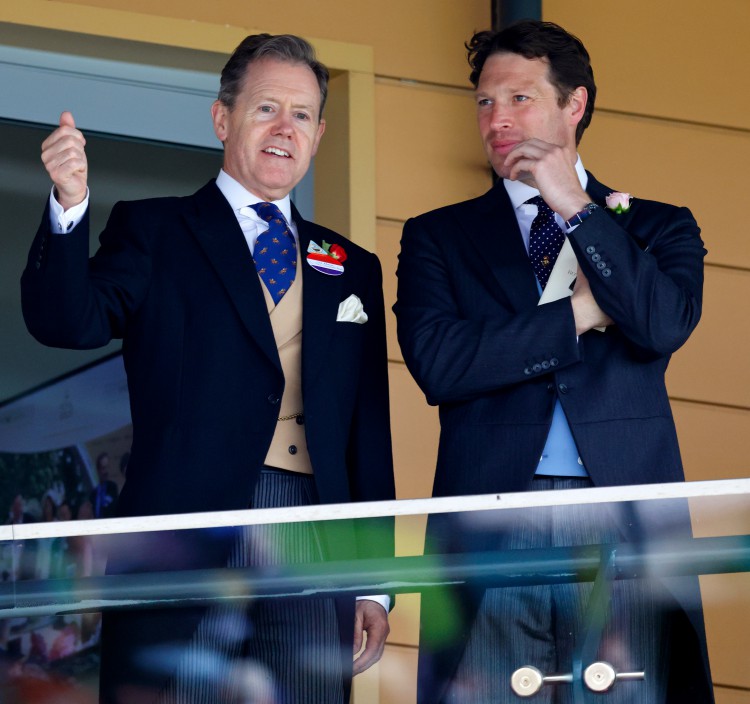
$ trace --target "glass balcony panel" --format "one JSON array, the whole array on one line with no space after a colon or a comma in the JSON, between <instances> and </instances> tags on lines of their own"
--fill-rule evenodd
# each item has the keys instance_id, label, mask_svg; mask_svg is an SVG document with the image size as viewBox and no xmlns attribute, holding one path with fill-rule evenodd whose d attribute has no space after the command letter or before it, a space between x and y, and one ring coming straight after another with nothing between
<instances>
[{"instance_id":1,"label":"glass balcony panel","mask_svg":"<svg viewBox=\"0 0 750 704\"><path fill-rule=\"evenodd\" d=\"M464 654L456 660L455 701L481 702L486 679L499 679L508 701L543 696L542 690L566 691L565 702L589 702L595 691L604 703L616 690L633 692L634 701L650 702L650 683L661 676L652 670L672 658L675 638L662 641L651 620L679 614L680 643L686 645L705 620L717 702L750 690L747 631L750 555L750 480L531 493L154 517L10 524L0 527L0 646L3 701L28 701L35 686L77 701L95 701L100 671L108 673L108 660L126 656L139 659L139 678L130 688L162 687L176 669L184 674L188 662L193 685L228 688L220 701L283 701L282 686L271 674L279 662L265 657L278 646L259 647L271 614L288 616L284 638L302 642L306 660L323 677L333 661L329 648L340 645L339 623L351 618L351 597L376 594L396 597L391 644L415 649L416 594L423 606L420 651L422 673L440 665L459 642ZM393 671L387 650L380 701L412 702L417 674L413 667ZM515 647L509 615L519 614L522 630L537 630L542 640L554 634L542 658ZM489 675L465 655L487 645L505 652L502 666ZM686 648L685 660L675 676L687 679L702 665L699 651ZM107 623L140 647L121 649L106 642ZM196 644L194 632L205 634L207 617L220 634ZM467 638L467 624L482 618L481 629ZM398 557L391 553L394 516ZM290 625L316 619L313 628ZM101 642L102 612L105 624L105 648Z\"/></svg>"}]
</instances>

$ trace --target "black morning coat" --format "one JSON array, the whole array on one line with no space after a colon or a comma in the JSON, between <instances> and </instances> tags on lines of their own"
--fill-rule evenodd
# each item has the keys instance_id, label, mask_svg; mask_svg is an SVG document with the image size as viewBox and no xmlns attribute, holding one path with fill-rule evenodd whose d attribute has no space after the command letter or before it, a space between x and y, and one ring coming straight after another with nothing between
<instances>
[{"instance_id":1,"label":"black morning coat","mask_svg":"<svg viewBox=\"0 0 750 704\"><path fill-rule=\"evenodd\" d=\"M192 196L115 204L95 255L89 260L88 216L68 234L51 234L46 211L36 235L22 279L23 312L30 332L45 345L79 349L100 347L113 338L122 338L133 422L133 443L127 479L118 503L119 516L140 516L247 508L275 428L284 379L262 289L245 240L232 209L212 180ZM378 258L334 232L304 220L292 205L301 253L298 272L304 277L302 376L306 437L320 503L394 499L390 432L384 308ZM187 642L203 612L202 608L106 613L103 631L102 698L110 702L121 686L138 684L142 675L135 663L139 649L169 641ZM181 549L161 549L140 539L110 550L109 573L225 566L230 539L221 531L197 534L180 536ZM347 523L325 548L337 558L393 556L392 524L386 523L377 540ZM328 276L315 271L303 260L310 241L340 244L347 255L342 276ZM353 599L343 599L339 605L343 656L351 672ZM364 325L337 321L338 305L353 293L360 298L369 320Z\"/></svg>"}]
</instances>

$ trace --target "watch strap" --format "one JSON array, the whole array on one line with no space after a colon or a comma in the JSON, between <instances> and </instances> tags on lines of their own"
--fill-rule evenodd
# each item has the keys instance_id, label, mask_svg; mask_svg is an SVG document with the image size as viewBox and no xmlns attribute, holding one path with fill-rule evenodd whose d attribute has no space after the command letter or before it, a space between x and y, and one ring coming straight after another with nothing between
<instances>
[{"instance_id":1,"label":"watch strap","mask_svg":"<svg viewBox=\"0 0 750 704\"><path fill-rule=\"evenodd\" d=\"M569 219L564 222L565 226L569 229L580 224L600 207L591 201L581 210L575 214Z\"/></svg>"}]
</instances>

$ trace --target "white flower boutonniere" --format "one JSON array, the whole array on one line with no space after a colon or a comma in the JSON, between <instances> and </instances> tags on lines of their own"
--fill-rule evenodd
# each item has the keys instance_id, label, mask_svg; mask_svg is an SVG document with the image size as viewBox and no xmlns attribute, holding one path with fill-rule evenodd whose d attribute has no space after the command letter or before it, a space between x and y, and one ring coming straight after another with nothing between
<instances>
[{"instance_id":1,"label":"white flower boutonniere","mask_svg":"<svg viewBox=\"0 0 750 704\"><path fill-rule=\"evenodd\" d=\"M606 196L605 200L607 208L618 214L625 213L629 211L632 198L631 194L620 192L614 192Z\"/></svg>"}]
</instances>

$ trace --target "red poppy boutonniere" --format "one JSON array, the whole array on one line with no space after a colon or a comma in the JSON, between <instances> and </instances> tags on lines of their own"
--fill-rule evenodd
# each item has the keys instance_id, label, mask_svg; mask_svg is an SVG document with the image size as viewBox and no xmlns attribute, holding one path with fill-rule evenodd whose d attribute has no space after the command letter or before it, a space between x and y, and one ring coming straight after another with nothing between
<instances>
[{"instance_id":1,"label":"red poppy boutonniere","mask_svg":"<svg viewBox=\"0 0 750 704\"><path fill-rule=\"evenodd\" d=\"M341 246L337 244L330 244L329 246L327 242L323 241L323 248L327 250L330 255L335 258L342 263L347 259L347 255L345 251Z\"/></svg>"},{"instance_id":2,"label":"red poppy boutonniere","mask_svg":"<svg viewBox=\"0 0 750 704\"><path fill-rule=\"evenodd\" d=\"M605 197L606 208L609 209L618 214L625 213L629 211L632 198L631 194L620 192L614 192Z\"/></svg>"},{"instance_id":3,"label":"red poppy boutonniere","mask_svg":"<svg viewBox=\"0 0 750 704\"><path fill-rule=\"evenodd\" d=\"M343 262L347 259L347 255L343 247L337 244L329 244L324 239L321 246L312 241L309 243L306 260L311 267L317 271L326 275L337 276L344 273Z\"/></svg>"}]
</instances>

